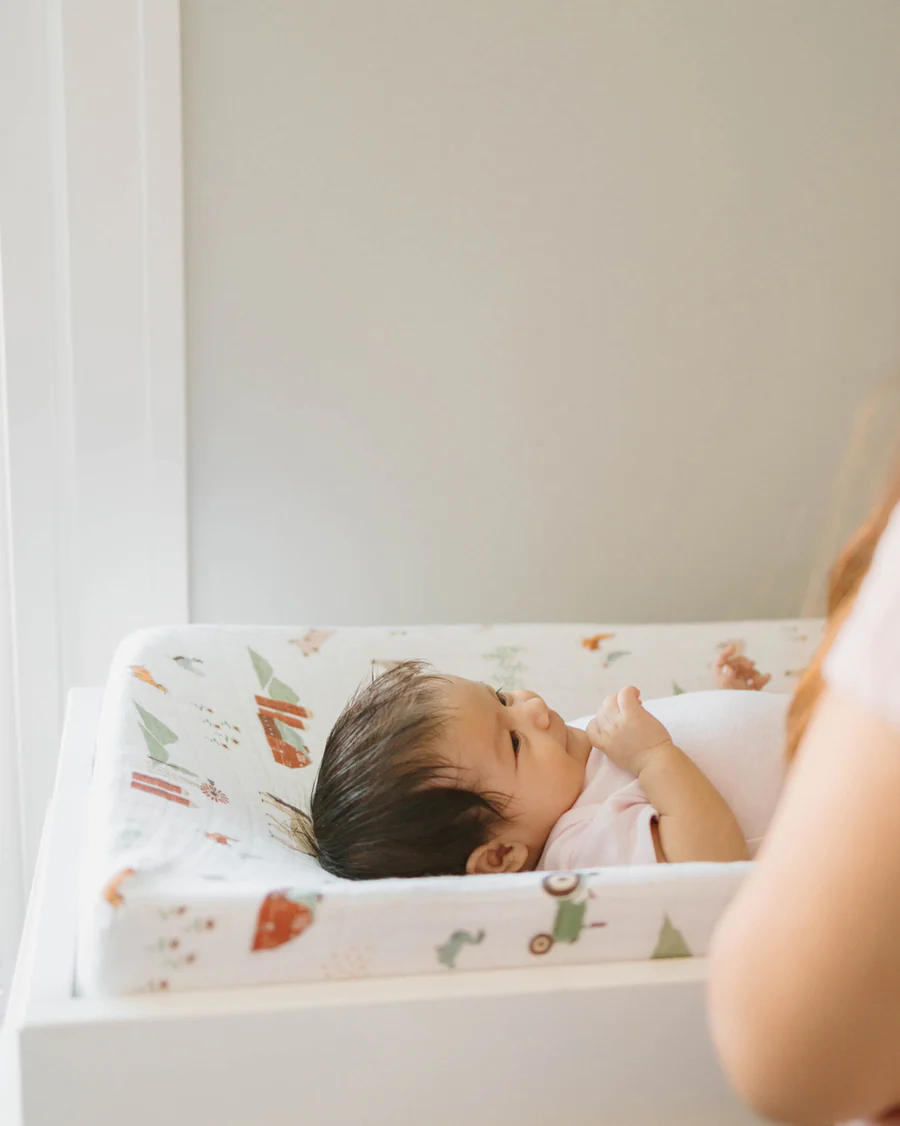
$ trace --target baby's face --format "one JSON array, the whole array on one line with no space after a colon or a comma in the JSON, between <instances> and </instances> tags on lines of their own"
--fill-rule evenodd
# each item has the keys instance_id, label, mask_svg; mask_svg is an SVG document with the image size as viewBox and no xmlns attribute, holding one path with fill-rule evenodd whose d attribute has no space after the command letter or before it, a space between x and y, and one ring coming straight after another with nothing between
<instances>
[{"instance_id":1,"label":"baby's face","mask_svg":"<svg viewBox=\"0 0 900 1126\"><path fill-rule=\"evenodd\" d=\"M498 692L486 684L447 675L444 693L451 714L441 750L460 771L462 785L484 794L503 796L505 817L511 824L504 837L511 833L529 849L529 867L534 867L555 822L573 805L583 789L585 766L592 746L585 732L566 726L559 714L549 708L540 696L526 690Z\"/></svg>"}]
</instances>

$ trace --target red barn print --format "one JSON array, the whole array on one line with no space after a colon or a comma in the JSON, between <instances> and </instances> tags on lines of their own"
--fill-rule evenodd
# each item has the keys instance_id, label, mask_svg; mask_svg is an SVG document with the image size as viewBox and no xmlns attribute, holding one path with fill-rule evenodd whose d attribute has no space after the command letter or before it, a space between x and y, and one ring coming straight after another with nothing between
<instances>
[{"instance_id":1,"label":"red barn print","mask_svg":"<svg viewBox=\"0 0 900 1126\"><path fill-rule=\"evenodd\" d=\"M302 935L314 921L314 909L322 896L318 895L299 896L288 889L270 892L261 903L251 950L258 951L277 948Z\"/></svg>"}]
</instances>

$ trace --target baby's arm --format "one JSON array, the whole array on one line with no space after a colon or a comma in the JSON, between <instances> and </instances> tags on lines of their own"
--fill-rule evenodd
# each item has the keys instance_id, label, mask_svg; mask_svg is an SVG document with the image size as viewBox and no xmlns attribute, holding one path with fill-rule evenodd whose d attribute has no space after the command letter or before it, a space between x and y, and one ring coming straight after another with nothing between
<instances>
[{"instance_id":1,"label":"baby's arm","mask_svg":"<svg viewBox=\"0 0 900 1126\"><path fill-rule=\"evenodd\" d=\"M636 775L647 797L659 814L655 844L658 860L670 862L747 860L747 846L735 817L722 797L700 769L673 743L667 729L643 708L637 688L629 687L608 698L586 729L592 744L603 752L617 765Z\"/></svg>"}]
</instances>

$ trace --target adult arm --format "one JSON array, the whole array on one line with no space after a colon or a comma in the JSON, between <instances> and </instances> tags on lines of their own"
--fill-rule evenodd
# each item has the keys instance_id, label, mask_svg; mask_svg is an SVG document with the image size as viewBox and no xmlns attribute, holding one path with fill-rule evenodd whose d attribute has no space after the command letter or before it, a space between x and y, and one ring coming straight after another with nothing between
<instances>
[{"instance_id":1,"label":"adult arm","mask_svg":"<svg viewBox=\"0 0 900 1126\"><path fill-rule=\"evenodd\" d=\"M839 691L825 695L808 730L757 866L720 925L711 950L709 999L712 1033L726 1072L740 1095L761 1114L799 1126L818 1126L860 1116L874 1116L900 1104L900 729Z\"/></svg>"}]
</instances>

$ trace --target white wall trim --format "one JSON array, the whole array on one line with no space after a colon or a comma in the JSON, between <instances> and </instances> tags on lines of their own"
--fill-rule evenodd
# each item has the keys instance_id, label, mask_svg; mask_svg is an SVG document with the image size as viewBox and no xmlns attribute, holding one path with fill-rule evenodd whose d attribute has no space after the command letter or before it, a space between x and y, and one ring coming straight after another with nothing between
<instances>
[{"instance_id":1,"label":"white wall trim","mask_svg":"<svg viewBox=\"0 0 900 1126\"><path fill-rule=\"evenodd\" d=\"M8 675L18 724L9 731L15 745L5 747L4 782L16 787L20 904L35 860L46 802L51 790L63 710L64 693L60 673L62 646L58 582L60 505L60 459L52 223L53 177L49 48L45 5L24 0L8 0L0 6L0 157L0 235L2 246L5 379L3 389L6 421L10 607ZM21 918L21 908L11 909L12 932Z\"/></svg>"},{"instance_id":2,"label":"white wall trim","mask_svg":"<svg viewBox=\"0 0 900 1126\"><path fill-rule=\"evenodd\" d=\"M0 241L0 1025L3 1020L7 986L14 966L19 926L24 912L24 874L22 866L21 776L16 654L14 643L15 625L13 558L10 529L9 462L9 443L3 309L2 241Z\"/></svg>"},{"instance_id":3,"label":"white wall trim","mask_svg":"<svg viewBox=\"0 0 900 1126\"><path fill-rule=\"evenodd\" d=\"M150 455L153 477L148 490L155 503L155 524L165 532L152 569L159 620L189 621L189 555L187 515L185 304L184 261L181 17L180 0L141 0L141 133L144 169L144 219L145 313L147 324L146 372Z\"/></svg>"},{"instance_id":4,"label":"white wall trim","mask_svg":"<svg viewBox=\"0 0 900 1126\"><path fill-rule=\"evenodd\" d=\"M103 683L115 645L125 633L139 626L188 620L182 187L180 12L178 0L5 0L0 17L0 130L5 139L0 176L0 224L4 231L9 490L15 598L14 660L21 673L17 695L21 726L23 873L31 874L55 768L65 692L74 685Z\"/></svg>"},{"instance_id":5,"label":"white wall trim","mask_svg":"<svg viewBox=\"0 0 900 1126\"><path fill-rule=\"evenodd\" d=\"M71 333L65 382L69 389L73 488L69 576L75 587L67 601L77 612L71 684L102 682L114 646L126 631L147 624L188 620L180 47L180 7L175 0L58 0L62 86L61 106L64 177L63 300Z\"/></svg>"}]
</instances>

